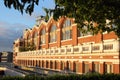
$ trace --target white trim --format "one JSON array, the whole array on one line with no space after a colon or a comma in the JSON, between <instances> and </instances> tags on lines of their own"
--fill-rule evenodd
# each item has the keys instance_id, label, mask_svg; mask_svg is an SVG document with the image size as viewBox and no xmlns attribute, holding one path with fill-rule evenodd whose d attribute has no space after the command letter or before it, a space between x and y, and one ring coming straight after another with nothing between
<instances>
[{"instance_id":1,"label":"white trim","mask_svg":"<svg viewBox=\"0 0 120 80\"><path fill-rule=\"evenodd\" d=\"M106 39L108 40L103 40L103 42L112 42L116 40L117 39Z\"/></svg>"},{"instance_id":2,"label":"white trim","mask_svg":"<svg viewBox=\"0 0 120 80\"><path fill-rule=\"evenodd\" d=\"M72 39L61 40L61 42L69 41L73 39L71 38Z\"/></svg>"},{"instance_id":3,"label":"white trim","mask_svg":"<svg viewBox=\"0 0 120 80\"><path fill-rule=\"evenodd\" d=\"M83 38L90 37L94 35L85 35L87 36L82 36L78 37L78 39Z\"/></svg>"},{"instance_id":4,"label":"white trim","mask_svg":"<svg viewBox=\"0 0 120 80\"><path fill-rule=\"evenodd\" d=\"M114 56L112 57L118 59L120 57L118 56Z\"/></svg>"},{"instance_id":5,"label":"white trim","mask_svg":"<svg viewBox=\"0 0 120 80\"><path fill-rule=\"evenodd\" d=\"M39 45L42 46L46 45L46 43L45 43L41 44Z\"/></svg>"},{"instance_id":6,"label":"white trim","mask_svg":"<svg viewBox=\"0 0 120 80\"><path fill-rule=\"evenodd\" d=\"M56 41L54 42L50 42L47 44L53 44L58 42Z\"/></svg>"},{"instance_id":7,"label":"white trim","mask_svg":"<svg viewBox=\"0 0 120 80\"><path fill-rule=\"evenodd\" d=\"M77 28L77 24L75 23L70 26L76 26Z\"/></svg>"}]
</instances>

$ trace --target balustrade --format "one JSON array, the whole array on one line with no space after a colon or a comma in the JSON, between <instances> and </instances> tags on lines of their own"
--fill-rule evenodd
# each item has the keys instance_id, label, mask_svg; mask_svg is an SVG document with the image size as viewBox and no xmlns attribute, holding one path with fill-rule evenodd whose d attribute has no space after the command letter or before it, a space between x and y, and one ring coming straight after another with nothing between
<instances>
[{"instance_id":1,"label":"balustrade","mask_svg":"<svg viewBox=\"0 0 120 80\"><path fill-rule=\"evenodd\" d=\"M120 50L118 49L119 47L119 43L116 39L116 41L108 42L110 43L106 42L103 42L95 44L95 43L84 44L75 46L64 46L60 48L54 48L48 49L44 49L33 51L20 52L16 55L21 56L34 56L49 55L58 55L67 54L65 55L70 54L77 54L75 53L80 54L85 54L85 53L89 54L90 52L90 54L98 52L96 53L99 53L104 52L102 53L107 52L111 52L115 51L113 52Z\"/></svg>"}]
</instances>

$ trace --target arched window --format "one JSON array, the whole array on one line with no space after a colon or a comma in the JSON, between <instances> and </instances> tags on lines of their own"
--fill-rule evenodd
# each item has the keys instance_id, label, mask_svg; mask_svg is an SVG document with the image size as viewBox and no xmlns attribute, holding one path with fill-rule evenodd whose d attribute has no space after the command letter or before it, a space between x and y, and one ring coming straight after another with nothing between
<instances>
[{"instance_id":1,"label":"arched window","mask_svg":"<svg viewBox=\"0 0 120 80\"><path fill-rule=\"evenodd\" d=\"M62 33L62 40L65 40L73 38L72 37L72 32L71 21L69 20L65 20L63 24Z\"/></svg>"},{"instance_id":2,"label":"arched window","mask_svg":"<svg viewBox=\"0 0 120 80\"><path fill-rule=\"evenodd\" d=\"M29 45L31 40L31 35L29 34L27 38L27 45Z\"/></svg>"},{"instance_id":3,"label":"arched window","mask_svg":"<svg viewBox=\"0 0 120 80\"><path fill-rule=\"evenodd\" d=\"M46 34L45 29L42 29L41 32L40 40L40 44L45 44L46 40L46 39L45 36L46 38L45 32Z\"/></svg>"},{"instance_id":4,"label":"arched window","mask_svg":"<svg viewBox=\"0 0 120 80\"><path fill-rule=\"evenodd\" d=\"M34 32L33 38L33 42L36 47L37 44L37 34L38 36L37 32Z\"/></svg>"},{"instance_id":5,"label":"arched window","mask_svg":"<svg viewBox=\"0 0 120 80\"><path fill-rule=\"evenodd\" d=\"M56 40L57 36L57 29L56 25L52 25L50 32L50 43L55 42L56 42L57 38Z\"/></svg>"}]
</instances>

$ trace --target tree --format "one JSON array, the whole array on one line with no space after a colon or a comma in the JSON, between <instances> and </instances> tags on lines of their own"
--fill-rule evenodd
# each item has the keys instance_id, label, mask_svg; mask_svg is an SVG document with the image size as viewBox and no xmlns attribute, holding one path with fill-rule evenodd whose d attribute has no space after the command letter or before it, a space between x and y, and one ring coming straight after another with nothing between
<instances>
[{"instance_id":1,"label":"tree","mask_svg":"<svg viewBox=\"0 0 120 80\"><path fill-rule=\"evenodd\" d=\"M100 32L102 32L109 31L107 32L114 31L119 38L120 36L120 8L119 10L120 6L120 0L55 0L56 7L53 11L53 16L56 20L59 19L59 16L63 16L63 15L68 17L75 18L75 21L80 29L83 31L84 31L84 26L87 26L87 31L92 31L93 33L94 34ZM94 25L95 24L97 25Z\"/></svg>"},{"instance_id":2,"label":"tree","mask_svg":"<svg viewBox=\"0 0 120 80\"><path fill-rule=\"evenodd\" d=\"M13 7L15 9L19 11L23 14L24 11L29 14L31 15L31 14L34 10L34 6L37 5L38 5L39 1L40 0L4 0L4 2L5 6L9 8Z\"/></svg>"},{"instance_id":3,"label":"tree","mask_svg":"<svg viewBox=\"0 0 120 80\"><path fill-rule=\"evenodd\" d=\"M71 18L75 18L75 22L77 23L79 29L84 32L84 26L87 26L87 31L91 31L94 33L92 34L97 34L98 32L102 32L109 31L107 32L114 31L119 38L120 36L120 8L120 0L55 0L55 5L56 3L55 9L48 9L49 11L46 10L47 15L48 17L48 13L53 13L53 17L55 20L59 19L60 16L66 16ZM23 14L24 7L26 12L27 13L31 14L34 10L34 4L38 5L38 1L40 0L4 0L6 6L10 8L12 4L14 8L21 11ZM26 5L28 6L25 6ZM94 25L95 24L97 25Z\"/></svg>"}]
</instances>

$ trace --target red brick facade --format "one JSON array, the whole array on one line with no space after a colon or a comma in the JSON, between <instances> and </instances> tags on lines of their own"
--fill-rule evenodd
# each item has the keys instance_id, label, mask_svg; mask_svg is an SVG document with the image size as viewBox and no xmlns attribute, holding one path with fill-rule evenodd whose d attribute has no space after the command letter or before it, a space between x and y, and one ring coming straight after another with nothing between
<instances>
[{"instance_id":1,"label":"red brick facade","mask_svg":"<svg viewBox=\"0 0 120 80\"><path fill-rule=\"evenodd\" d=\"M78 33L77 24L74 23L74 19L67 18L63 17L65 18L61 18L57 21L54 21L53 18L49 18L51 19L46 23L47 22L40 22L42 23L38 25L40 26L34 26L33 29L29 29L24 32L23 37L22 39L19 39L15 41L14 48L14 63L19 66L30 66L35 67L36 65L40 67L40 68L53 70L56 71L63 71L67 70L67 72L72 73L81 74L93 71L101 73L120 73L119 48L119 41L118 37L114 34L114 32L100 34L99 32L97 35L93 35L81 36L78 37ZM27 44L28 46L28 36L31 36L30 43L37 43L37 45L35 45L35 50L30 51L26 51L20 52L19 49L21 47L25 47ZM71 30L70 34L67 34L72 38L63 40L64 36L63 33L64 33L63 26L65 25L63 25L66 20L70 20L71 23L70 28L65 28L65 30L71 29L69 30ZM56 32L55 38L53 37L56 41L51 43L50 40L50 35L53 35L54 37L54 34L50 33L52 28L52 25L55 25L56 27L57 28L55 34ZM41 32L44 28L45 30L45 44L41 44ZM37 36L38 37L34 38L34 34L37 33ZM20 46L20 42L24 43L24 44ZM69 36L67 36L64 38L69 38Z\"/></svg>"}]
</instances>

